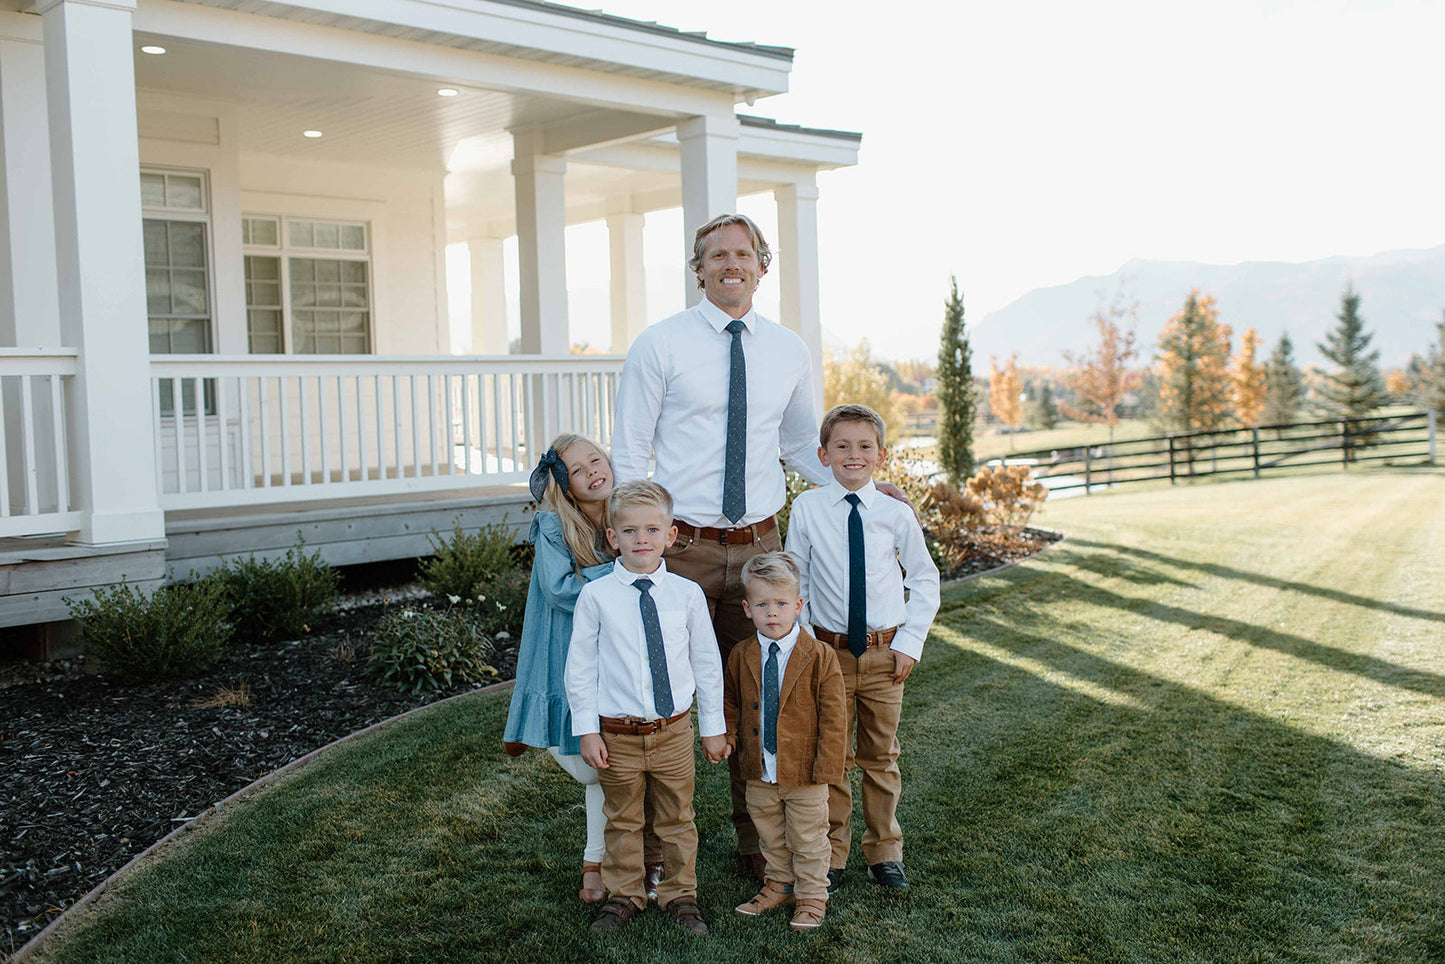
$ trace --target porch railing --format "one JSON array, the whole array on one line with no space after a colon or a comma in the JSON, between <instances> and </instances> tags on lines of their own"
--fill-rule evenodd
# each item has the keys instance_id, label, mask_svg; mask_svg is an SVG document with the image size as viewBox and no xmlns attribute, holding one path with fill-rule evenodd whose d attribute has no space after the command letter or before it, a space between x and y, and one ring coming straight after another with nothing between
<instances>
[{"instance_id":1,"label":"porch railing","mask_svg":"<svg viewBox=\"0 0 1445 964\"><path fill-rule=\"evenodd\" d=\"M0 486L0 538L72 531L81 527L81 513L73 504L66 435L72 386L77 370L77 350L66 349L0 348Z\"/></svg>"},{"instance_id":2,"label":"porch railing","mask_svg":"<svg viewBox=\"0 0 1445 964\"><path fill-rule=\"evenodd\" d=\"M621 356L525 356L449 357L152 355L151 375L157 475L162 509L177 509L470 488L524 481L539 453L559 431L575 431L608 444Z\"/></svg>"}]
</instances>

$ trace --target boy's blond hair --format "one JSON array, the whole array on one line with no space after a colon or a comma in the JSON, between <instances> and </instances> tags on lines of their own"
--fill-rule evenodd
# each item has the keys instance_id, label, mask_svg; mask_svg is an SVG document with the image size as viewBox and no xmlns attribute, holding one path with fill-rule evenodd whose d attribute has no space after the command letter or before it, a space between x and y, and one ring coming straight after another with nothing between
<instances>
[{"instance_id":1,"label":"boy's blond hair","mask_svg":"<svg viewBox=\"0 0 1445 964\"><path fill-rule=\"evenodd\" d=\"M886 448L886 427L884 421L876 411L866 405L856 404L841 404L833 407L825 415L820 426L819 438L821 447L827 448L834 427L840 422L863 422L868 424L874 429L879 447Z\"/></svg>"},{"instance_id":2,"label":"boy's blond hair","mask_svg":"<svg viewBox=\"0 0 1445 964\"><path fill-rule=\"evenodd\" d=\"M609 518L615 519L621 511L637 507L659 507L666 513L670 525L673 518L673 501L669 492L662 486L649 480L638 480L615 487L608 501Z\"/></svg>"},{"instance_id":3,"label":"boy's blond hair","mask_svg":"<svg viewBox=\"0 0 1445 964\"><path fill-rule=\"evenodd\" d=\"M562 525L564 540L579 566L588 567L612 561L611 553L606 553L596 544L596 532L591 521L577 505L570 491L564 493L559 485L549 483L544 496L544 501L558 516ZM573 433L562 433L552 441L551 448L560 459L573 446L579 443L586 443L593 446L608 462L609 474L613 470L606 452L589 437ZM603 528L609 525L605 506Z\"/></svg>"},{"instance_id":4,"label":"boy's blond hair","mask_svg":"<svg viewBox=\"0 0 1445 964\"><path fill-rule=\"evenodd\" d=\"M791 585L793 594L800 592L801 574L795 560L785 551L771 551L756 555L747 560L742 569L741 579L745 594L751 591L753 582L762 582L772 586Z\"/></svg>"}]
</instances>

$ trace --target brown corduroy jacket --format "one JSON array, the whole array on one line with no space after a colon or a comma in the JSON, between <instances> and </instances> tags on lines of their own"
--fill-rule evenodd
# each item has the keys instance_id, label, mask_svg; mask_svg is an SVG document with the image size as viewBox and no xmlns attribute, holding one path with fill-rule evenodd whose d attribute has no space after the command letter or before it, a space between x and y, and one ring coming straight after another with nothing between
<instances>
[{"instance_id":1,"label":"brown corduroy jacket","mask_svg":"<svg viewBox=\"0 0 1445 964\"><path fill-rule=\"evenodd\" d=\"M779 715L777 733L777 783L782 786L834 783L842 778L845 753L846 723L845 687L834 649L801 629L779 685ZM728 741L738 759L742 778L753 780L762 778L760 709L761 705L762 659L757 637L752 635L732 647L725 670L724 705Z\"/></svg>"}]
</instances>

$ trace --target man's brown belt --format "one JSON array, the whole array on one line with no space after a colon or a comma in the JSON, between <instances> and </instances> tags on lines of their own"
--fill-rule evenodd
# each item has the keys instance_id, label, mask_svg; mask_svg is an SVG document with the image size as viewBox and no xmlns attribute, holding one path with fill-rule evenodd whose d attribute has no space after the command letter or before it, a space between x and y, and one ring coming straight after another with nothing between
<instances>
[{"instance_id":1,"label":"man's brown belt","mask_svg":"<svg viewBox=\"0 0 1445 964\"><path fill-rule=\"evenodd\" d=\"M689 711L684 711L668 719L641 720L636 718L619 718L599 717L601 731L617 735L650 735L686 717Z\"/></svg>"},{"instance_id":2,"label":"man's brown belt","mask_svg":"<svg viewBox=\"0 0 1445 964\"><path fill-rule=\"evenodd\" d=\"M714 542L730 545L749 544L776 528L776 516L772 516L751 525L724 529L709 527L696 527L680 520L674 520L680 536L696 541Z\"/></svg>"},{"instance_id":3,"label":"man's brown belt","mask_svg":"<svg viewBox=\"0 0 1445 964\"><path fill-rule=\"evenodd\" d=\"M848 637L846 633L836 633L814 625L812 636L822 642L828 643L839 649L845 649L849 647ZM898 626L886 629L867 633L866 639L868 647L886 645L890 643L897 634Z\"/></svg>"}]
</instances>

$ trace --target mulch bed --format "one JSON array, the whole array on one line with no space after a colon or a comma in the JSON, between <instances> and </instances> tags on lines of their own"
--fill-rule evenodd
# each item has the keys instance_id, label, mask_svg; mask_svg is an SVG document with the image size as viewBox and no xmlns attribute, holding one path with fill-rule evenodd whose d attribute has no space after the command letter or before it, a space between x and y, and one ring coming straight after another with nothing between
<instances>
[{"instance_id":1,"label":"mulch bed","mask_svg":"<svg viewBox=\"0 0 1445 964\"><path fill-rule=\"evenodd\" d=\"M353 599L322 619L311 636L293 642L234 646L211 669L188 679L129 685L86 670L83 659L0 666L0 839L6 842L0 861L0 950L13 951L104 879L176 827L260 777L329 742L400 713L472 689L468 684L424 694L405 694L376 685L364 674L364 643L373 624L395 603L374 602L381 597L416 599L415 587ZM959 553L959 565L949 579L982 571L1028 556L1060 536L1030 528L1013 538ZM516 652L501 648L494 663L503 680L514 674Z\"/></svg>"}]
</instances>

